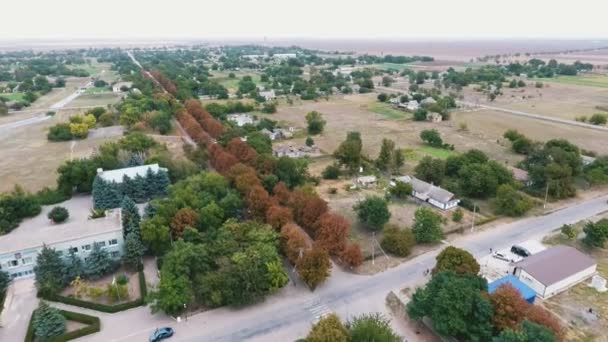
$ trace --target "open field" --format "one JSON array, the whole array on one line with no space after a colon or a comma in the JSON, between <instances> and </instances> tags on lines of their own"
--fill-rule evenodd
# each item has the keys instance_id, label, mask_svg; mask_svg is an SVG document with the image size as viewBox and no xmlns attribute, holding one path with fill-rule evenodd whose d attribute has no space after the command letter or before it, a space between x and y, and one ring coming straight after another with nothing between
<instances>
[{"instance_id":1,"label":"open field","mask_svg":"<svg viewBox=\"0 0 608 342\"><path fill-rule=\"evenodd\" d=\"M594 151L600 154L604 154L608 153L608 146L606 143L606 132L590 129L543 121L521 117L517 117L501 112L490 110L483 109L471 111L460 111L452 113L452 122L465 122L468 126L469 131L473 134L478 135L480 139L488 141L498 141L508 149L509 145L502 136L507 129L515 129L527 136L538 141L545 141L556 138L564 138L584 149ZM455 143L456 149L460 146ZM452 143L448 138L448 142Z\"/></svg>"},{"instance_id":2,"label":"open field","mask_svg":"<svg viewBox=\"0 0 608 342\"><path fill-rule=\"evenodd\" d=\"M25 94L23 93L18 92L16 93L4 93L0 94L0 97L5 99L7 101L18 101L22 100Z\"/></svg>"},{"instance_id":3,"label":"open field","mask_svg":"<svg viewBox=\"0 0 608 342\"><path fill-rule=\"evenodd\" d=\"M385 116L392 119L400 119L411 118L412 114L408 112L401 110L393 108L389 103L374 102L374 103L369 104L367 108L371 111Z\"/></svg>"},{"instance_id":4,"label":"open field","mask_svg":"<svg viewBox=\"0 0 608 342\"><path fill-rule=\"evenodd\" d=\"M322 113L327 123L323 134L314 137L316 145L327 153L332 153L345 138L348 131L357 131L361 132L364 148L364 153L375 159L380 149L382 139L387 138L394 140L398 148L412 149L416 151L415 157L406 158L406 171L410 171L421 157L419 155L433 155L439 157L447 157L448 151L429 148L422 144L419 135L422 130L434 128L438 130L446 142L455 145L456 151L466 151L473 148L480 149L493 158L508 163L512 165L521 160L521 156L516 155L496 142L497 136L487 136L482 129L473 129L472 121L469 125L469 131L458 131L458 122L463 120L464 116L457 116L455 120L440 123L418 122L403 120L395 120L369 110L369 106L377 102L374 94L333 97L328 101L308 102L293 106L280 105L276 114L264 115L272 119L286 122L297 127L306 127L305 114L310 111L316 110ZM506 116L507 124L512 118Z\"/></svg>"},{"instance_id":5,"label":"open field","mask_svg":"<svg viewBox=\"0 0 608 342\"><path fill-rule=\"evenodd\" d=\"M545 82L554 83L559 83L583 86L593 87L608 88L608 76L604 75L595 75L589 74L591 75L571 76L561 76L548 79L544 80Z\"/></svg>"},{"instance_id":6,"label":"open field","mask_svg":"<svg viewBox=\"0 0 608 342\"><path fill-rule=\"evenodd\" d=\"M229 93L236 93L238 89L238 83L240 79L245 76L251 76L254 83L260 84L260 76L258 73L251 71L242 71L212 71L213 77L209 78L216 81L221 85L228 89ZM230 78L229 76L230 72L235 74L235 78Z\"/></svg>"},{"instance_id":7,"label":"open field","mask_svg":"<svg viewBox=\"0 0 608 342\"><path fill-rule=\"evenodd\" d=\"M100 106L104 107L108 104L113 104L119 102L122 94L109 93L105 92L104 93L90 94L84 94L80 96L70 103L67 107L79 107Z\"/></svg>"}]
</instances>

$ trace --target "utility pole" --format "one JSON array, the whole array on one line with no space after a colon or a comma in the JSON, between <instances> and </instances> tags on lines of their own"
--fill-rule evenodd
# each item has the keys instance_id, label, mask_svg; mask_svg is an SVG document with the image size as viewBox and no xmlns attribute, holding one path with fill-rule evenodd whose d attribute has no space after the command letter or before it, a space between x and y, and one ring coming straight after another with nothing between
<instances>
[{"instance_id":1,"label":"utility pole","mask_svg":"<svg viewBox=\"0 0 608 342\"><path fill-rule=\"evenodd\" d=\"M375 265L375 243L374 245L375 237L375 232L372 232L372 265Z\"/></svg>"},{"instance_id":2,"label":"utility pole","mask_svg":"<svg viewBox=\"0 0 608 342\"><path fill-rule=\"evenodd\" d=\"M549 184L549 182L550 182L548 179L547 183L545 197L543 207L544 210L546 207L547 202L548 198Z\"/></svg>"}]
</instances>

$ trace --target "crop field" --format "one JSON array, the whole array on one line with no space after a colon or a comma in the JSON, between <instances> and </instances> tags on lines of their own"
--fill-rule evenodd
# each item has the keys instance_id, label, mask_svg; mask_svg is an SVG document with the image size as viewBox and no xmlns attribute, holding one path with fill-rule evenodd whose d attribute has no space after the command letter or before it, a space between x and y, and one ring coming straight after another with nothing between
<instances>
[{"instance_id":1,"label":"crop field","mask_svg":"<svg viewBox=\"0 0 608 342\"><path fill-rule=\"evenodd\" d=\"M371 111L383 115L391 119L396 119L396 120L409 118L413 117L411 113L401 110L393 108L390 104L386 103L374 102L376 103L372 103L367 107Z\"/></svg>"},{"instance_id":2,"label":"crop field","mask_svg":"<svg viewBox=\"0 0 608 342\"><path fill-rule=\"evenodd\" d=\"M542 81L553 83L560 83L581 86L593 87L608 88L608 76L604 75L583 75L579 76L561 76L548 79Z\"/></svg>"}]
</instances>

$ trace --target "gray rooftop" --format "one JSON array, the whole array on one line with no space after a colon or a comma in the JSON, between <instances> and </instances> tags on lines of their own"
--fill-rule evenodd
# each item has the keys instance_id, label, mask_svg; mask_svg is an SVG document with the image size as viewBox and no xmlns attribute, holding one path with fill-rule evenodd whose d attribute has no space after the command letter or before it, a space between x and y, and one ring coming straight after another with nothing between
<instances>
[{"instance_id":1,"label":"gray rooftop","mask_svg":"<svg viewBox=\"0 0 608 342\"><path fill-rule=\"evenodd\" d=\"M555 283L597 264L593 259L572 247L560 245L545 250L539 253L528 257L514 264L515 267L520 268L532 276L547 287Z\"/></svg>"},{"instance_id":2,"label":"gray rooftop","mask_svg":"<svg viewBox=\"0 0 608 342\"><path fill-rule=\"evenodd\" d=\"M106 171L101 170L103 169L98 169L98 174L104 181L111 182L122 183L123 179L123 176L127 175L126 176L132 179L138 175L142 177L145 177L149 169L154 173L156 173L160 170L167 171L163 168L160 168L158 164L148 164L150 165L145 165L125 168Z\"/></svg>"},{"instance_id":3,"label":"gray rooftop","mask_svg":"<svg viewBox=\"0 0 608 342\"><path fill-rule=\"evenodd\" d=\"M418 193L424 194L428 197L442 203L446 203L454 199L454 194L442 188L418 179L412 176L410 182L413 189Z\"/></svg>"},{"instance_id":4,"label":"gray rooftop","mask_svg":"<svg viewBox=\"0 0 608 342\"><path fill-rule=\"evenodd\" d=\"M68 241L110 232L121 230L121 221L117 211L113 214L111 214L106 217L92 220L88 219L91 207L91 196L77 197L59 204L59 205L67 208L70 214L67 222L60 224L53 224L47 217L47 213L55 206L45 206L42 212L36 217L24 220L21 225L9 233L4 235L0 235L0 254L17 252L29 249L37 248L45 244L51 244Z\"/></svg>"}]
</instances>

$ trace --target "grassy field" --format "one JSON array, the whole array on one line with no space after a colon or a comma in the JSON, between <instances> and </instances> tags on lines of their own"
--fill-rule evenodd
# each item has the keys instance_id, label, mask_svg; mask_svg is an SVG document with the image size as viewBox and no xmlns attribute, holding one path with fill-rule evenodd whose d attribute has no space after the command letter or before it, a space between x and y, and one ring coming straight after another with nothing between
<instances>
[{"instance_id":1,"label":"grassy field","mask_svg":"<svg viewBox=\"0 0 608 342\"><path fill-rule=\"evenodd\" d=\"M410 118L411 114L407 112L400 110L392 108L391 104L386 103L376 102L368 105L368 109L373 112L383 115L391 119L403 119Z\"/></svg>"},{"instance_id":2,"label":"grassy field","mask_svg":"<svg viewBox=\"0 0 608 342\"><path fill-rule=\"evenodd\" d=\"M544 79L539 79L540 81L545 82L550 82L566 84L582 86L597 87L604 88L608 88L608 76L600 75L583 75L581 76L560 76L552 78Z\"/></svg>"},{"instance_id":3,"label":"grassy field","mask_svg":"<svg viewBox=\"0 0 608 342\"><path fill-rule=\"evenodd\" d=\"M387 63L380 63L378 64L374 64L373 66L379 69L388 70L392 70L401 71L405 69L409 68L408 64Z\"/></svg>"},{"instance_id":4,"label":"grassy field","mask_svg":"<svg viewBox=\"0 0 608 342\"><path fill-rule=\"evenodd\" d=\"M0 94L0 96L8 101L19 101L23 99L24 93L7 93L5 94Z\"/></svg>"},{"instance_id":5,"label":"grassy field","mask_svg":"<svg viewBox=\"0 0 608 342\"><path fill-rule=\"evenodd\" d=\"M423 157L428 156L435 158L443 159L447 159L447 158L455 153L454 151L427 146L423 146L416 149L406 149L405 152L407 160L413 160L418 161L422 159Z\"/></svg>"},{"instance_id":6,"label":"grassy field","mask_svg":"<svg viewBox=\"0 0 608 342\"><path fill-rule=\"evenodd\" d=\"M216 81L223 86L228 89L229 93L236 93L238 89L238 84L240 79L245 76L251 76L254 83L264 85L260 81L260 75L256 73L236 71L231 71L235 74L235 78L230 78L229 75L231 72L223 71L217 71L213 73L212 79Z\"/></svg>"},{"instance_id":7,"label":"grassy field","mask_svg":"<svg viewBox=\"0 0 608 342\"><path fill-rule=\"evenodd\" d=\"M86 94L97 94L101 93L110 92L110 90L106 87L99 87L101 88L96 87L92 87L87 89L85 93Z\"/></svg>"}]
</instances>

